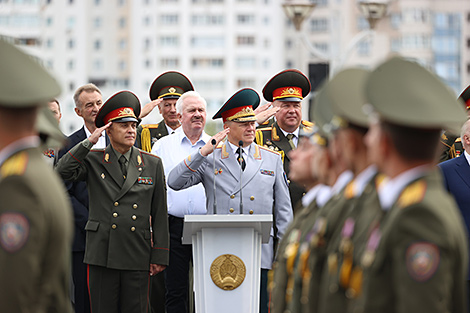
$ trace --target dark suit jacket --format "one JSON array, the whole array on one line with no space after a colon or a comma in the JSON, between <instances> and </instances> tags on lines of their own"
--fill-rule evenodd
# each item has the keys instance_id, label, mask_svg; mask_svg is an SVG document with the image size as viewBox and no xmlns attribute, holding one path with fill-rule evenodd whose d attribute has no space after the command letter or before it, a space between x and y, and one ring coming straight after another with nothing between
<instances>
[{"instance_id":1,"label":"dark suit jacket","mask_svg":"<svg viewBox=\"0 0 470 313\"><path fill-rule=\"evenodd\" d=\"M168 265L169 251L169 242L165 179L161 160L157 157L132 147L127 173L127 179L123 179L121 169L115 153L109 144L106 149L89 150L79 143L60 159L56 167L62 178L73 181L86 180L90 197L89 220L86 225L87 237L84 263L120 270L149 270L149 264L155 264ZM148 221L151 216L152 224Z\"/></svg>"},{"instance_id":2,"label":"dark suit jacket","mask_svg":"<svg viewBox=\"0 0 470 313\"><path fill-rule=\"evenodd\" d=\"M458 205L467 227L467 232L470 228L470 167L463 153L461 156L444 162L439 164L444 178L445 187L454 197Z\"/></svg>"},{"instance_id":3,"label":"dark suit jacket","mask_svg":"<svg viewBox=\"0 0 470 313\"><path fill-rule=\"evenodd\" d=\"M67 190L72 204L74 216L74 225L75 223L74 237L72 251L85 251L86 234L85 230L85 226L88 220L88 209L89 201L86 183L83 181L74 182L64 181ZM78 143L86 139L86 135L84 126L72 134L67 139L67 144L64 148L60 150L58 155L59 159L67 152Z\"/></svg>"}]
</instances>

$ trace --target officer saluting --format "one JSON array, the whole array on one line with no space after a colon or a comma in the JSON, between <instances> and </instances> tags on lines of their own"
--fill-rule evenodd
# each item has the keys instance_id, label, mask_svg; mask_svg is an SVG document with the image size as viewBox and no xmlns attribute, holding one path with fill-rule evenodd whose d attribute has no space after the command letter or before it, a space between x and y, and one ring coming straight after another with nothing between
<instances>
[{"instance_id":1,"label":"officer saluting","mask_svg":"<svg viewBox=\"0 0 470 313\"><path fill-rule=\"evenodd\" d=\"M292 218L292 210L286 181L281 159L278 153L266 148L258 146L253 142L255 137L255 115L252 107L259 105L259 95L252 89L247 88L239 91L232 96L212 118L222 118L224 122L224 130L212 137L217 144L227 136L227 140L213 151L212 139L198 151L189 156L175 167L168 175L168 185L175 190L183 189L202 182L206 192L207 211L212 213L214 201L214 180L216 184L217 214L273 214L276 232L272 231L273 236L267 244L262 244L261 261L261 296L260 300L261 312L267 312L267 272L272 266L274 255L273 239L280 239ZM244 209L240 213L240 193L242 197ZM213 167L214 158L217 175L214 174Z\"/></svg>"},{"instance_id":2,"label":"officer saluting","mask_svg":"<svg viewBox=\"0 0 470 313\"><path fill-rule=\"evenodd\" d=\"M365 87L367 100L372 106L372 116L375 121L371 124L367 141L371 155L379 170L389 178L378 187L378 195L382 210L382 217L372 224L361 259L363 273L359 291L363 293L351 312L467 312L467 286L468 246L463 221L455 202L443 187L442 178L434 163L442 128L458 131L465 119L465 111L445 85L435 76L417 64L400 58L392 58L382 64L370 74Z\"/></svg>"},{"instance_id":3,"label":"officer saluting","mask_svg":"<svg viewBox=\"0 0 470 313\"><path fill-rule=\"evenodd\" d=\"M297 70L293 69L288 69L277 74L268 81L263 89L263 95L266 101L272 102L272 107L278 107L279 109L275 115L275 120L271 119L265 123L268 127L260 127L256 133L256 143L280 153L282 157L285 171L289 178L289 166L290 158L288 153L297 146L299 138L299 130L305 127L311 127L312 123L302 120L301 103L303 99L310 93L311 87L309 80L304 74ZM305 187L290 181L289 190L292 207L296 209L296 205L302 197L305 192Z\"/></svg>"},{"instance_id":4,"label":"officer saluting","mask_svg":"<svg viewBox=\"0 0 470 313\"><path fill-rule=\"evenodd\" d=\"M62 183L45 160L39 147L40 141L35 126L40 106L45 108L49 100L60 93L59 83L30 57L3 40L0 40L0 50L2 54L0 61L0 252L0 312L72 312L69 294L70 260L72 237L72 225L71 206ZM46 133L54 139L63 139L55 119L48 125L41 122L38 126L42 139Z\"/></svg>"},{"instance_id":5,"label":"officer saluting","mask_svg":"<svg viewBox=\"0 0 470 313\"><path fill-rule=\"evenodd\" d=\"M150 152L154 143L159 139L175 131L180 125L175 106L178 98L187 91L195 90L189 79L184 75L175 71L169 71L162 74L155 79L150 88L149 94L153 104L158 106L160 114L163 116L163 120L156 124L143 124L138 127L137 132L136 146L145 151ZM151 112L146 112L141 115L148 115ZM144 108L144 112L147 108L148 104Z\"/></svg>"},{"instance_id":6,"label":"officer saluting","mask_svg":"<svg viewBox=\"0 0 470 313\"><path fill-rule=\"evenodd\" d=\"M132 92L122 91L111 97L101 108L94 122L98 128L89 138L79 143L61 158L56 168L65 180L86 180L90 196L89 219L86 226L87 238L84 262L89 265L89 284L92 312L146 312L149 280L149 269L151 275L161 272L168 263L169 250L168 225L166 199L166 190L162 163L159 158L133 147L140 110L140 102ZM104 149L90 150L105 128L111 143Z\"/></svg>"}]
</instances>

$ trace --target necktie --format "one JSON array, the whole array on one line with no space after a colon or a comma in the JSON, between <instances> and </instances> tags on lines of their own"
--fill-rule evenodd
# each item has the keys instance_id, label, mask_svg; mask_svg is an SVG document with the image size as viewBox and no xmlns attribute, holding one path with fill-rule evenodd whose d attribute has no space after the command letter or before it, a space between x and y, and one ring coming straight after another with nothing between
<instances>
[{"instance_id":1,"label":"necktie","mask_svg":"<svg viewBox=\"0 0 470 313\"><path fill-rule=\"evenodd\" d=\"M293 134L289 133L291 134L287 134L287 136L286 136L288 140L289 144L291 147L291 149L295 149L296 148L293 141L294 135L295 134Z\"/></svg>"},{"instance_id":2,"label":"necktie","mask_svg":"<svg viewBox=\"0 0 470 313\"><path fill-rule=\"evenodd\" d=\"M119 161L121 169L124 179L126 179L127 173L126 161L127 161L125 157L123 156L125 155L121 155L121 158L120 156Z\"/></svg>"},{"instance_id":3,"label":"necktie","mask_svg":"<svg viewBox=\"0 0 470 313\"><path fill-rule=\"evenodd\" d=\"M243 157L243 153L241 148L239 148L237 149L238 157L238 161L241 165L242 170L244 171L246 166L246 163Z\"/></svg>"}]
</instances>

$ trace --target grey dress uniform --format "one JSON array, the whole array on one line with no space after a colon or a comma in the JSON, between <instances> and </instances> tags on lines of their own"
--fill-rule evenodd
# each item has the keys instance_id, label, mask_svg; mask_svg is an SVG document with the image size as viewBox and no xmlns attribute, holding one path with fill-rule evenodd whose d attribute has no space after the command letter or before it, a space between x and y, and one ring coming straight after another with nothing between
<instances>
[{"instance_id":1,"label":"grey dress uniform","mask_svg":"<svg viewBox=\"0 0 470 313\"><path fill-rule=\"evenodd\" d=\"M362 295L355 304L353 312L466 312L467 304L466 280L468 260L468 249L464 224L454 201L443 189L442 178L438 170L434 169L422 177L408 183L390 209L384 212L383 218L369 234L366 248L362 255L363 278L362 283Z\"/></svg>"},{"instance_id":2,"label":"grey dress uniform","mask_svg":"<svg viewBox=\"0 0 470 313\"><path fill-rule=\"evenodd\" d=\"M274 235L277 239L281 238L292 218L292 211L287 183L279 154L252 143L250 147L250 153L246 161L246 167L242 174L242 179L244 214L273 214L277 231L275 235L272 227L271 232L271 238L268 244L262 244L261 269L271 269L274 255L273 244ZM214 178L216 182L217 214L239 214L240 192L240 165L229 144L225 142L207 157L202 156L199 151L189 156L172 170L168 176L168 185L175 190L183 189L202 182L205 188L208 212L212 212L214 197L213 190ZM218 175L214 175L213 162L214 157Z\"/></svg>"},{"instance_id":3,"label":"grey dress uniform","mask_svg":"<svg viewBox=\"0 0 470 313\"><path fill-rule=\"evenodd\" d=\"M86 140L78 144L60 159L57 168L63 179L72 181L81 180L86 180L90 198L89 219L85 228L87 232L87 239L84 263L120 270L149 270L149 264L168 265L169 249L166 191L162 161L156 156L143 152L136 148L132 147L129 161L127 177L124 181L116 155L110 144L106 149L90 150L85 145L90 142ZM148 221L150 216L152 224Z\"/></svg>"},{"instance_id":4,"label":"grey dress uniform","mask_svg":"<svg viewBox=\"0 0 470 313\"><path fill-rule=\"evenodd\" d=\"M72 312L69 294L70 254L73 233L71 204L67 197L62 183L45 161L43 156L38 149L24 145L0 164L0 264L2 268L0 272L0 280L2 287L0 294L0 312Z\"/></svg>"}]
</instances>

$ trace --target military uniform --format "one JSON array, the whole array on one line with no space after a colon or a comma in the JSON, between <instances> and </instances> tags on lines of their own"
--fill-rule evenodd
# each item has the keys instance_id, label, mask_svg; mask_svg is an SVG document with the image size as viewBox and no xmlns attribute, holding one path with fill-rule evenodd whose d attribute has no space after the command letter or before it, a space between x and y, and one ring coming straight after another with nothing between
<instances>
[{"instance_id":1,"label":"military uniform","mask_svg":"<svg viewBox=\"0 0 470 313\"><path fill-rule=\"evenodd\" d=\"M286 137L282 131L281 131L276 121L269 127L263 128L259 128L256 132L256 143L259 145L280 153L283 161L283 166L286 173L287 177L289 177L289 167L290 159L288 154L292 149ZM305 188L298 184L289 180L289 193L290 193L292 208L296 205L305 193ZM300 127L301 130L306 127L312 127L313 123L306 121L302 121Z\"/></svg>"},{"instance_id":2,"label":"military uniform","mask_svg":"<svg viewBox=\"0 0 470 313\"><path fill-rule=\"evenodd\" d=\"M117 154L110 144L106 149L90 150L92 143L87 138L63 156L56 167L63 179L71 181L86 180L90 198L89 219L85 227L87 238L84 262L91 265L113 270L121 271L121 273L140 272L146 275L145 284L128 289L125 303L121 302L121 309L126 312L146 312L147 298L141 299L142 291L148 295L148 273L150 264L168 265L169 243L165 180L162 163L158 157L141 151L131 146L127 169L127 175L123 176ZM140 103L136 102L133 113L128 107L121 108L134 101L131 93L121 92L108 99L99 112L95 122L98 128L114 119L109 117L114 114L117 121L136 121L134 111L138 116L137 103L140 111ZM103 309L107 312L115 312L116 306L114 297L116 292L110 289L97 295L94 291L102 283L95 280L90 271L89 281L92 311ZM112 288L123 289L134 282L132 280L113 283L110 277L107 283L116 285ZM108 113L115 107L119 108Z\"/></svg>"},{"instance_id":3,"label":"military uniform","mask_svg":"<svg viewBox=\"0 0 470 313\"><path fill-rule=\"evenodd\" d=\"M410 157L399 151L394 140L384 141L382 149L390 149L390 158L394 158L403 170L387 167L387 159L377 161L378 166L383 168L384 174L391 176L377 191L383 212L381 217L371 226L361 258L362 272L358 275L357 284L362 293L353 304L352 312L467 312L467 289L468 245L463 221L455 202L445 190L439 170L435 168L433 160L434 152L431 148L420 159L418 150L411 151L414 155ZM373 71L367 81L365 91L368 101L380 119L379 126L383 133L376 137L376 141L400 135L405 136L405 131L415 130L419 139L423 138L432 144L439 144L437 136L442 128L458 132L465 119L464 109L456 103L455 98L439 78L413 62L396 57L388 60ZM411 147L414 143L405 141L407 148ZM417 167L414 157L420 162Z\"/></svg>"},{"instance_id":4,"label":"military uniform","mask_svg":"<svg viewBox=\"0 0 470 313\"><path fill-rule=\"evenodd\" d=\"M168 135L169 133L164 121L162 121L156 124L147 124L139 125L137 129L136 140L136 147L137 147L147 152L151 152L151 149L154 143L161 138Z\"/></svg>"},{"instance_id":5,"label":"military uniform","mask_svg":"<svg viewBox=\"0 0 470 313\"><path fill-rule=\"evenodd\" d=\"M188 91L195 90L190 80L184 75L175 71L168 71L157 77L152 84L149 91L150 100L161 99L177 99L184 93ZM154 143L161 138L169 134L164 120L163 120L156 124L144 124L139 126L137 130L136 141L135 146L138 148L150 153Z\"/></svg>"},{"instance_id":6,"label":"military uniform","mask_svg":"<svg viewBox=\"0 0 470 313\"><path fill-rule=\"evenodd\" d=\"M72 312L69 294L70 260L70 251L72 240L72 222L71 207L61 181L45 161L40 149L40 138L33 136L23 136L7 143L3 141L12 134L2 133L0 158L0 312ZM18 120L28 108L32 110L40 106L46 107L47 101L61 93L58 83L32 58L0 39L0 48L2 55L0 62L0 109L8 108L12 111L18 109ZM54 135L60 131L55 120L49 125L43 125L38 115L36 127L42 138L48 137L43 144L51 144L50 138L57 140L64 139ZM14 130L19 133L24 130L18 128ZM46 113L52 114L46 109Z\"/></svg>"}]
</instances>

